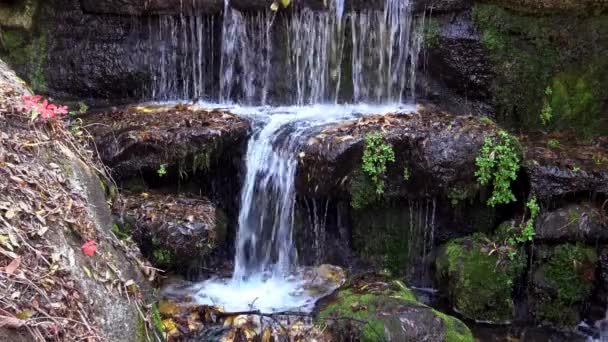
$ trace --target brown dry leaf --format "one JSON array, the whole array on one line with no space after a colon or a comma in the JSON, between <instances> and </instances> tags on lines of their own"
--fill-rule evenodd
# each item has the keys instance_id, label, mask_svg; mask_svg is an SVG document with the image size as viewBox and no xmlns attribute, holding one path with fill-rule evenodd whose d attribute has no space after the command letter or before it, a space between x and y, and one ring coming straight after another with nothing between
<instances>
[{"instance_id":1,"label":"brown dry leaf","mask_svg":"<svg viewBox=\"0 0 608 342\"><path fill-rule=\"evenodd\" d=\"M12 275L16 270L19 266L21 262L21 257L19 257L14 259L9 264L9 265L5 267L5 272L10 275Z\"/></svg>"},{"instance_id":2,"label":"brown dry leaf","mask_svg":"<svg viewBox=\"0 0 608 342\"><path fill-rule=\"evenodd\" d=\"M25 321L22 320L15 317L3 316L0 315L0 328L7 327L5 328L17 329L22 327L25 325Z\"/></svg>"},{"instance_id":3,"label":"brown dry leaf","mask_svg":"<svg viewBox=\"0 0 608 342\"><path fill-rule=\"evenodd\" d=\"M25 181L20 178L16 176L10 176L10 179L17 183L21 186L23 186L27 183Z\"/></svg>"}]
</instances>

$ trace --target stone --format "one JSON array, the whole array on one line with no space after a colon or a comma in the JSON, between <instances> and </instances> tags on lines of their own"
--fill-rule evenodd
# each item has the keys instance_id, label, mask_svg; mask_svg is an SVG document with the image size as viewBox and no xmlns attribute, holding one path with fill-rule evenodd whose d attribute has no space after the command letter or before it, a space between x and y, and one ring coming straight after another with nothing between
<instances>
[{"instance_id":1,"label":"stone","mask_svg":"<svg viewBox=\"0 0 608 342\"><path fill-rule=\"evenodd\" d=\"M583 311L594 290L598 285L596 274L598 256L595 249L581 244L563 244L555 246L539 246L535 248L535 257L530 290L528 295L532 312L538 322L542 324L549 325L562 329L573 329L581 320Z\"/></svg>"},{"instance_id":2,"label":"stone","mask_svg":"<svg viewBox=\"0 0 608 342\"><path fill-rule=\"evenodd\" d=\"M605 214L600 206L588 202L584 202L579 204L570 204L541 214L536 223L536 234L535 239L543 241L575 242L579 241L592 243L599 242L604 242L608 240L608 227L605 221Z\"/></svg>"},{"instance_id":3,"label":"stone","mask_svg":"<svg viewBox=\"0 0 608 342\"><path fill-rule=\"evenodd\" d=\"M208 262L214 252L221 248L226 239L227 219L224 213L207 199L203 198L192 198L182 194L175 195L155 193L124 193L120 201L115 203L114 212L123 218L121 231L131 234L142 250L142 252L158 266L185 273L192 267L203 265Z\"/></svg>"},{"instance_id":4,"label":"stone","mask_svg":"<svg viewBox=\"0 0 608 342\"><path fill-rule=\"evenodd\" d=\"M477 100L489 102L491 98L490 94L492 77L490 62L482 42L482 37L475 27L470 12L467 11L455 14L442 14L430 17L425 23L425 35L428 64L433 66L427 70L432 77L456 94L465 98L469 101ZM439 103L445 100L440 95L432 101Z\"/></svg>"},{"instance_id":5,"label":"stone","mask_svg":"<svg viewBox=\"0 0 608 342\"><path fill-rule=\"evenodd\" d=\"M490 252L495 248L484 234L476 234L472 236L454 240L443 246L436 262L436 269L439 282L445 286L451 306L458 312L470 319L487 323L502 324L512 322L515 317L515 304L512 296L515 283L524 270L526 257L524 250L519 250L512 260L498 251Z\"/></svg>"},{"instance_id":6,"label":"stone","mask_svg":"<svg viewBox=\"0 0 608 342\"><path fill-rule=\"evenodd\" d=\"M422 108L415 113L376 115L325 126L310 136L308 143L303 146L296 176L296 185L299 192L313 196L319 196L330 194L335 198L351 198L353 186L357 186L357 174L361 167L366 134L381 131L386 144L391 144L395 155L395 162L387 164L385 197L415 198L421 195L446 194L452 188L467 188L476 185L476 179L474 174L476 170L475 159L485 137L496 134L496 126L469 116L455 116L430 109ZM411 181L404 181L404 168L408 169Z\"/></svg>"},{"instance_id":7,"label":"stone","mask_svg":"<svg viewBox=\"0 0 608 342\"><path fill-rule=\"evenodd\" d=\"M529 179L531 190L541 200L557 199L567 195L586 193L608 195L608 152L603 146L599 145L577 143L575 138L561 138L565 142L557 148L548 147L547 138L541 137L521 140L526 147L523 167Z\"/></svg>"},{"instance_id":8,"label":"stone","mask_svg":"<svg viewBox=\"0 0 608 342\"><path fill-rule=\"evenodd\" d=\"M142 172L155 173L164 165L168 173L179 175L201 172L207 174L217 172L220 166L223 170L233 163L233 157L240 159L249 131L249 123L240 117L218 110L192 110L179 107L152 108L136 107L111 113L89 115L84 121L92 127L91 131L102 160L111 170L114 177L120 179L139 176Z\"/></svg>"},{"instance_id":9,"label":"stone","mask_svg":"<svg viewBox=\"0 0 608 342\"><path fill-rule=\"evenodd\" d=\"M492 0L493 2L505 7L511 9L525 13L540 14L565 13L573 13L571 12L582 13L589 15L604 12L608 9L608 2L601 0Z\"/></svg>"},{"instance_id":10,"label":"stone","mask_svg":"<svg viewBox=\"0 0 608 342\"><path fill-rule=\"evenodd\" d=\"M348 286L339 290L334 296L321 303L316 320L318 325L336 339L343 340L378 341L386 340L393 341L429 341L466 342L473 341L472 334L465 324L459 320L435 310L417 301L413 293L399 281L393 281L383 276L368 274L348 281Z\"/></svg>"}]
</instances>

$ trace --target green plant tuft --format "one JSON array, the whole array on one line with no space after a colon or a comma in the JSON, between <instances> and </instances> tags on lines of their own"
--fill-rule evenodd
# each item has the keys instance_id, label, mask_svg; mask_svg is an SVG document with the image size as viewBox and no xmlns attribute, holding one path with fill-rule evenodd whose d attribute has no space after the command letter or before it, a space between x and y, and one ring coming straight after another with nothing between
<instances>
[{"instance_id":1,"label":"green plant tuft","mask_svg":"<svg viewBox=\"0 0 608 342\"><path fill-rule=\"evenodd\" d=\"M516 199L510 187L511 181L516 180L518 172L520 168L520 158L516 138L501 130L495 138L486 137L485 141L476 159L477 170L475 174L480 184L485 186L492 182L493 188L492 196L488 200L487 204L493 207L499 204L506 204L515 201Z\"/></svg>"},{"instance_id":2,"label":"green plant tuft","mask_svg":"<svg viewBox=\"0 0 608 342\"><path fill-rule=\"evenodd\" d=\"M386 143L380 133L370 133L366 135L364 152L362 160L362 170L371 180L375 186L375 190L378 195L382 195L384 193L385 183L384 177L387 170L387 163L395 161L395 156L391 145Z\"/></svg>"}]
</instances>

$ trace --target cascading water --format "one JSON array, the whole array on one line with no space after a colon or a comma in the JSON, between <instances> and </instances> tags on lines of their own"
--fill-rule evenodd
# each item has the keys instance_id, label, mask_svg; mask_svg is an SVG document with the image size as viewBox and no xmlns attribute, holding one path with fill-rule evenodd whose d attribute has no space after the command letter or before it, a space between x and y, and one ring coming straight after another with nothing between
<instances>
[{"instance_id":1,"label":"cascading water","mask_svg":"<svg viewBox=\"0 0 608 342\"><path fill-rule=\"evenodd\" d=\"M228 311L248 310L254 308L267 312L290 310L310 311L317 299L329 293L323 292L307 293L307 280L301 276L303 270L297 267L297 254L293 240L293 226L296 197L294 181L301 143L306 143L308 134L316 128L329 123L342 121L362 115L380 112L411 112L414 108L410 106L389 105L385 106L350 105L316 105L303 107L235 107L230 109L233 113L249 117L256 122L256 130L249 142L246 158L246 175L241 196L241 205L236 248L235 269L232 279L214 279L198 285L193 289L200 304L222 305ZM331 292L333 287L326 290Z\"/></svg>"},{"instance_id":2,"label":"cascading water","mask_svg":"<svg viewBox=\"0 0 608 342\"><path fill-rule=\"evenodd\" d=\"M270 59L272 48L270 32L274 15L266 11L247 16L234 9L230 8L229 0L225 1L221 55L220 102L229 103L236 99L236 103L250 104L266 104L269 83Z\"/></svg>"},{"instance_id":3,"label":"cascading water","mask_svg":"<svg viewBox=\"0 0 608 342\"><path fill-rule=\"evenodd\" d=\"M202 15L186 16L166 16L152 17L148 19L150 55L146 56L152 78L148 94L153 100L169 100L211 98L216 92L213 88L214 78L210 76L218 63L213 52L215 47L216 18Z\"/></svg>"},{"instance_id":4,"label":"cascading water","mask_svg":"<svg viewBox=\"0 0 608 342\"><path fill-rule=\"evenodd\" d=\"M235 269L232 279L215 279L196 285L192 290L199 304L220 305L229 311L256 309L268 312L287 310L312 311L315 301L333 290L309 292L304 269L298 266L293 234L296 195L294 183L300 148L311 131L323 125L367 114L412 111L412 107L397 105L322 105L318 103L336 103L342 86L346 82L345 63L352 63L352 86L355 90L353 100L357 102L402 103L409 82L415 76L415 67L410 67L411 75L407 73L409 63L414 64L417 52L410 51L416 38L411 37L413 22L410 1L387 0L384 10L365 10L357 14L345 14L344 0L331 1L329 12L301 8L284 21L289 60L286 65L292 76L294 103L303 107L232 107L229 111L252 118L255 129L249 142L246 157L246 175L242 191L236 243ZM276 15L270 11L253 14L244 14L230 7L230 2L226 0L223 18L219 97L221 103L266 104L274 82L271 77L273 54L280 47L272 33ZM153 86L156 96L199 94L203 87L198 83L208 79L199 75L195 58L200 56L198 20L183 17L167 19L170 47L163 51L162 77ZM353 53L351 61L344 61L348 19L352 24ZM324 237L324 222L315 222L316 251ZM183 61L175 56L176 45L193 59ZM175 74L167 73L166 66L175 66ZM194 72L193 76L178 74L189 70ZM361 48L368 45L368 50L388 50L366 52ZM316 260L320 261L322 253L317 253ZM313 212L319 211L313 201Z\"/></svg>"},{"instance_id":5,"label":"cascading water","mask_svg":"<svg viewBox=\"0 0 608 342\"><path fill-rule=\"evenodd\" d=\"M328 10L315 10L305 7L300 8L289 15L273 13L269 10L253 13L242 13L230 6L229 0L225 0L221 37L216 37L219 29L214 26L221 18L188 15L155 17L150 20L150 42L152 51L149 62L153 77L150 88L150 96L157 100L203 98L220 102L253 105L282 102L304 105L323 103L389 103L410 100L414 97L416 72L422 40L422 25L413 13L413 0L385 0L384 9L365 9L349 13L345 12L345 0L329 1ZM221 55L215 59L213 50L221 40ZM348 39L353 45L345 47Z\"/></svg>"},{"instance_id":6,"label":"cascading water","mask_svg":"<svg viewBox=\"0 0 608 342\"><path fill-rule=\"evenodd\" d=\"M406 97L409 88L409 98L414 98L416 68L422 43L422 25L417 25L413 16L412 1L408 0L386 0L384 12L368 10L357 13L352 13L350 18L353 50L352 57L353 102L372 101L379 103L385 101L402 102Z\"/></svg>"}]
</instances>

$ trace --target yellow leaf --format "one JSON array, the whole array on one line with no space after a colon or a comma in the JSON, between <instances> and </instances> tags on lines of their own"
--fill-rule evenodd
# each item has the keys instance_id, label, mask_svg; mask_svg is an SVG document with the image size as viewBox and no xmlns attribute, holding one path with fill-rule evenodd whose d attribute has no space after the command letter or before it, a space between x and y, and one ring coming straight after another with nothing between
<instances>
[{"instance_id":1,"label":"yellow leaf","mask_svg":"<svg viewBox=\"0 0 608 342\"><path fill-rule=\"evenodd\" d=\"M85 272L87 276L87 277L91 278L92 276L91 271L85 266L82 267Z\"/></svg>"},{"instance_id":2,"label":"yellow leaf","mask_svg":"<svg viewBox=\"0 0 608 342\"><path fill-rule=\"evenodd\" d=\"M284 8L287 8L289 5L291 1L292 0L281 0L281 4L282 4Z\"/></svg>"},{"instance_id":3,"label":"yellow leaf","mask_svg":"<svg viewBox=\"0 0 608 342\"><path fill-rule=\"evenodd\" d=\"M262 342L271 342L272 340L272 329L271 329L268 327L267 326L264 330L262 338Z\"/></svg>"},{"instance_id":4,"label":"yellow leaf","mask_svg":"<svg viewBox=\"0 0 608 342\"><path fill-rule=\"evenodd\" d=\"M276 1L271 4L270 9L275 12L278 11L279 7L278 1L277 3Z\"/></svg>"},{"instance_id":5,"label":"yellow leaf","mask_svg":"<svg viewBox=\"0 0 608 342\"><path fill-rule=\"evenodd\" d=\"M162 321L164 328L166 332L170 332L178 328L176 324L173 320L169 319L166 319Z\"/></svg>"},{"instance_id":6,"label":"yellow leaf","mask_svg":"<svg viewBox=\"0 0 608 342\"><path fill-rule=\"evenodd\" d=\"M16 317L22 320L26 320L33 316L34 314L34 312L30 310L24 310L16 315Z\"/></svg>"}]
</instances>

